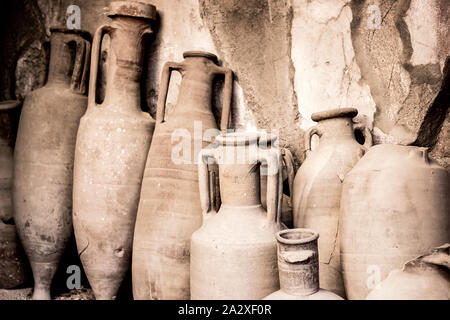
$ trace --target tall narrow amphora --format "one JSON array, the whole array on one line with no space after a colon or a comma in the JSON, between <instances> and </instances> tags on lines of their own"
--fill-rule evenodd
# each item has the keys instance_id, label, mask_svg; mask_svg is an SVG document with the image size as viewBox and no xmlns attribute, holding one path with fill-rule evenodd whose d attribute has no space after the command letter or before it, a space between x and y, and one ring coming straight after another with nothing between
<instances>
[{"instance_id":1,"label":"tall narrow amphora","mask_svg":"<svg viewBox=\"0 0 450 320\"><path fill-rule=\"evenodd\" d=\"M16 287L24 283L27 279L28 273L27 262L17 234L13 219L12 196L11 190L12 186L13 168L13 137L14 127L12 113L16 111L22 102L15 100L0 101L0 289L8 289Z\"/></svg>"},{"instance_id":2,"label":"tall narrow amphora","mask_svg":"<svg viewBox=\"0 0 450 320\"><path fill-rule=\"evenodd\" d=\"M97 300L114 299L130 266L133 233L145 161L154 128L154 121L148 113L142 112L140 104L140 83L143 63L145 36L152 33L151 22L156 17L156 8L148 4L121 1L111 3L109 16L112 20L111 24L99 27L95 34L93 46L88 110L81 120L77 138L74 177L74 202L73 219L77 248L87 277ZM106 33L110 38L110 45L105 100L100 104L96 103L96 84L102 39Z\"/></svg>"},{"instance_id":3,"label":"tall narrow amphora","mask_svg":"<svg viewBox=\"0 0 450 320\"><path fill-rule=\"evenodd\" d=\"M357 115L358 111L353 108L342 108L313 113L311 119L318 122L317 126L312 127L305 135L305 143L307 155L305 160L297 172L294 182L293 191L293 220L295 228L307 228L315 230L321 235L318 241L319 250L320 278L322 288L333 292L341 297L345 297L345 290L341 270L339 242L339 215L342 184L346 175L364 154L372 143L371 133L362 125L353 123L352 119ZM359 144L355 137L355 129L361 130L365 137L364 145ZM316 134L320 138L317 148L311 150L311 137Z\"/></svg>"},{"instance_id":4,"label":"tall narrow amphora","mask_svg":"<svg viewBox=\"0 0 450 320\"><path fill-rule=\"evenodd\" d=\"M202 149L199 158L199 185L203 216L203 225L192 234L190 275L191 299L260 299L279 289L277 262L277 252L275 235L280 229L280 217L278 209L279 161L279 151L273 149L262 149L257 146L258 134L229 133L217 137L218 147ZM205 161L210 162L214 158L219 165L220 192L222 204L217 214L211 200L215 198L214 190L211 186L212 182ZM267 163L267 211L262 207L260 195L260 163Z\"/></svg>"},{"instance_id":5,"label":"tall narrow amphora","mask_svg":"<svg viewBox=\"0 0 450 320\"><path fill-rule=\"evenodd\" d=\"M189 264L190 240L192 233L201 226L201 212L196 159L199 151L210 143L211 138L219 133L212 109L213 78L220 74L225 74L222 113L220 124L222 129L226 130L229 116L232 87L232 70L217 66L217 56L210 53L193 51L183 53L185 59L182 63L167 62L163 68L154 137L148 156L142 186L133 246L132 272L133 292L134 299L190 299L189 282ZM174 111L165 117L165 105L171 70L178 70L182 76L178 99ZM210 167L212 178L217 180L217 167Z\"/></svg>"},{"instance_id":6,"label":"tall narrow amphora","mask_svg":"<svg viewBox=\"0 0 450 320\"><path fill-rule=\"evenodd\" d=\"M64 251L72 234L72 189L74 154L77 131L80 119L86 109L87 99L85 92L90 53L90 36L87 32L63 29L52 29L50 61L48 79L45 86L30 93L25 99L21 113L14 155L13 203L14 209L14 218L18 233L32 268L34 279L33 299L50 299L50 285Z\"/></svg>"}]
</instances>

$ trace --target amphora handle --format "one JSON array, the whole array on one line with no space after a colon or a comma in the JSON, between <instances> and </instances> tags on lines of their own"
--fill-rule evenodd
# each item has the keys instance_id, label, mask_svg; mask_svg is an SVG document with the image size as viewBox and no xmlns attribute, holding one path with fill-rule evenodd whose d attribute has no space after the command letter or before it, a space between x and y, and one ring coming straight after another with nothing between
<instances>
[{"instance_id":1,"label":"amphora handle","mask_svg":"<svg viewBox=\"0 0 450 320\"><path fill-rule=\"evenodd\" d=\"M86 94L86 80L89 69L90 56L91 50L91 45L90 41L83 39L76 39L76 53L74 67L72 74L71 83L70 88L71 86L72 91L82 94Z\"/></svg>"},{"instance_id":2,"label":"amphora handle","mask_svg":"<svg viewBox=\"0 0 450 320\"><path fill-rule=\"evenodd\" d=\"M96 92L98 71L98 67L100 59L100 53L101 45L103 38L106 33L111 33L113 29L110 25L102 25L96 30L93 41L91 57L90 79L89 82L88 106L96 104Z\"/></svg>"}]
</instances>

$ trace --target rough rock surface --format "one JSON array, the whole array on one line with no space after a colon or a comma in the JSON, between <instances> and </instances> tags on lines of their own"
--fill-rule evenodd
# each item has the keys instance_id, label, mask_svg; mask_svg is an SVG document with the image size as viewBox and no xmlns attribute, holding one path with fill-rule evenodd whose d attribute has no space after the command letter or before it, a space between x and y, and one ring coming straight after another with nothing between
<instances>
[{"instance_id":1,"label":"rough rock surface","mask_svg":"<svg viewBox=\"0 0 450 320\"><path fill-rule=\"evenodd\" d=\"M158 10L155 36L148 49L143 83L142 108L155 116L161 70L165 61L182 61L182 53L187 50L203 50L218 54L224 65L234 70L235 74L232 126L236 128L279 130L281 145L292 149L298 165L303 157L303 132L314 123L310 119L311 112L340 107L357 107L360 113L356 121L366 123L373 131L375 143L419 144L428 139L422 135L432 129L436 142L423 144L433 149L431 153L442 164L446 164L448 120L444 116L448 107L432 108L434 102L443 88L443 70L450 46L448 32L449 6L447 0L252 0L248 1L190 0L141 0L155 5ZM68 16L67 7L73 4L81 8L81 28L94 33L97 27L110 19L106 15L109 0L92 1L82 0L21 0L4 6L3 12L11 12L2 24L14 27L0 33L0 37L6 45L0 52L0 56L8 63L0 80L1 98L21 98L31 90L42 85L45 80L44 72L48 58L46 46L49 36L50 26L64 26ZM176 101L180 77L175 71L171 82L168 101L168 114ZM214 103L216 116L220 113L220 81L218 81ZM104 87L104 62L100 74L100 96ZM21 24L17 21L26 17L30 24ZM102 60L108 59L106 49Z\"/></svg>"}]
</instances>

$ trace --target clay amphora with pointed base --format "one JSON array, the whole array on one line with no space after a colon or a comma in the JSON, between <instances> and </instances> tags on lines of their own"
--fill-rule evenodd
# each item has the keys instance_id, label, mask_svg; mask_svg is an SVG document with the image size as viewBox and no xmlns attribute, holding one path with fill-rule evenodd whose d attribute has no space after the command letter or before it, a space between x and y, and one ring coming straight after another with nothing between
<instances>
[{"instance_id":1,"label":"clay amphora with pointed base","mask_svg":"<svg viewBox=\"0 0 450 320\"><path fill-rule=\"evenodd\" d=\"M156 10L154 6L132 1L111 2L109 16L112 20L111 25L103 25L97 29L93 44L88 110L81 120L77 138L74 177L74 206L73 213L74 229L78 252L88 279L96 298L100 300L114 300L130 266L133 235L140 189L146 158L154 128L154 121L149 114L141 111L140 86L144 53L144 37L152 33L151 23L156 17ZM101 103L96 102L96 84L102 39L106 33L110 38L110 45L105 100Z\"/></svg>"},{"instance_id":2,"label":"clay amphora with pointed base","mask_svg":"<svg viewBox=\"0 0 450 320\"><path fill-rule=\"evenodd\" d=\"M85 91L90 52L90 35L82 30L52 29L50 62L48 79L45 86L30 93L25 99L20 119L14 155L14 169L13 192L14 218L19 235L32 268L34 279L33 299L50 299L50 285L64 251L72 234L72 196L73 166L76 136L80 118L86 110L87 100Z\"/></svg>"},{"instance_id":3,"label":"clay amphora with pointed base","mask_svg":"<svg viewBox=\"0 0 450 320\"><path fill-rule=\"evenodd\" d=\"M370 133L364 127L365 145L359 144L355 138L355 126L351 120L359 113L353 108L343 108L314 113L311 118L319 124L311 128L305 135L305 144L308 155L295 176L293 191L293 211L295 228L307 228L315 230L321 235L318 241L320 256L319 264L321 287L331 291L345 298L345 291L341 272L338 229L339 225L339 213L342 184L345 176L363 155L366 150L371 146L372 141ZM318 147L311 151L311 138L316 133L320 138Z\"/></svg>"},{"instance_id":4,"label":"clay amphora with pointed base","mask_svg":"<svg viewBox=\"0 0 450 320\"><path fill-rule=\"evenodd\" d=\"M190 277L191 299L239 299L261 299L270 293L279 289L275 233L280 230L280 218L278 210L279 160L279 152L274 149L262 149L257 146L258 134L229 133L216 137L219 144L216 148L203 149L199 156L199 185L203 216L203 226L192 234ZM206 162L214 158L219 164L219 177L222 204L217 214L211 202L214 196ZM260 163L267 163L267 211L262 207L260 195Z\"/></svg>"},{"instance_id":5,"label":"clay amphora with pointed base","mask_svg":"<svg viewBox=\"0 0 450 320\"><path fill-rule=\"evenodd\" d=\"M183 53L185 59L182 63L167 62L163 70L154 136L147 160L142 186L134 239L132 269L134 299L190 299L189 280L189 258L191 233L201 226L201 212L196 159L199 151L210 143L212 137L218 134L217 124L211 109L214 76L225 73L221 127L227 129L230 106L232 83L232 71L217 65L217 57L211 53L192 51ZM182 76L178 99L174 111L165 118L165 105L171 70L178 70ZM217 168L211 167L211 175L217 180Z\"/></svg>"}]
</instances>

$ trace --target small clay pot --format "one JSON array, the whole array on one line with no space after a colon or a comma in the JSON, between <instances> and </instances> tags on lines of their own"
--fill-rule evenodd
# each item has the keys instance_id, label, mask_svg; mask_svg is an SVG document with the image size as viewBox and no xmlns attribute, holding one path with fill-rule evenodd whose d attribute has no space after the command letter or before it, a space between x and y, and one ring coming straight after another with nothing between
<instances>
[{"instance_id":1,"label":"small clay pot","mask_svg":"<svg viewBox=\"0 0 450 320\"><path fill-rule=\"evenodd\" d=\"M267 300L343 300L340 296L319 287L319 255L317 241L320 235L315 231L308 229L296 228L298 229L288 229L280 231L276 234L278 253L278 266L280 282L280 289L264 298Z\"/></svg>"}]
</instances>

